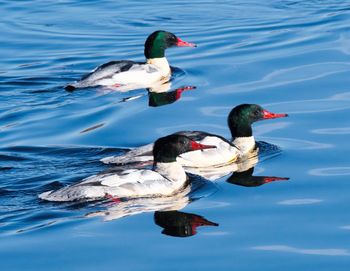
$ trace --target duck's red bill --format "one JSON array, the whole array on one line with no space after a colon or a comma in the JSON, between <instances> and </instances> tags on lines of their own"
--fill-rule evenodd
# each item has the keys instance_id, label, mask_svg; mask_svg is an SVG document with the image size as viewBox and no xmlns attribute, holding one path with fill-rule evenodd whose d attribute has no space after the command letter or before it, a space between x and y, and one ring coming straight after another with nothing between
<instances>
[{"instance_id":1,"label":"duck's red bill","mask_svg":"<svg viewBox=\"0 0 350 271\"><path fill-rule=\"evenodd\" d=\"M186 47L197 47L197 45L193 43L191 43L184 41L179 38L177 38L177 44L176 44L177 46Z\"/></svg>"},{"instance_id":2,"label":"duck's red bill","mask_svg":"<svg viewBox=\"0 0 350 271\"><path fill-rule=\"evenodd\" d=\"M269 111L264 109L263 112L263 119L272 119L286 117L289 115L287 114L283 114L285 113L280 114L269 112Z\"/></svg>"},{"instance_id":3,"label":"duck's red bill","mask_svg":"<svg viewBox=\"0 0 350 271\"><path fill-rule=\"evenodd\" d=\"M198 150L207 149L216 148L216 146L212 145L206 145L198 143L194 141L191 142L192 150Z\"/></svg>"}]
</instances>

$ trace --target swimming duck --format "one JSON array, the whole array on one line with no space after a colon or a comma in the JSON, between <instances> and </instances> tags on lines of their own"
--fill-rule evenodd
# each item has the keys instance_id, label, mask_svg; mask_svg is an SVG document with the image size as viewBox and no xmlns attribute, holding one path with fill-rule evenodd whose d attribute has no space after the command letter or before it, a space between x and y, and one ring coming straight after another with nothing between
<instances>
[{"instance_id":1,"label":"swimming duck","mask_svg":"<svg viewBox=\"0 0 350 271\"><path fill-rule=\"evenodd\" d=\"M255 104L241 104L232 109L228 116L228 124L232 137L230 141L221 136L199 131L185 131L174 133L178 135L184 135L201 144L213 145L217 148L200 151L196 151L189 153L184 153L178 156L177 160L182 166L190 168L215 167L226 165L234 162L250 153L256 148L256 144L252 130L252 124L257 121L262 120L279 118L289 116L286 114L278 114L270 112L259 105ZM105 163L124 164L132 162L146 162L152 160L151 152L153 144L149 144L132 150L125 155L108 157L100 160Z\"/></svg>"},{"instance_id":2,"label":"swimming duck","mask_svg":"<svg viewBox=\"0 0 350 271\"><path fill-rule=\"evenodd\" d=\"M59 201L94 200L108 197L129 198L161 196L170 196L182 190L187 185L187 176L181 165L176 161L176 157L185 152L213 148L216 146L209 146L198 143L183 135L170 135L159 139L155 142L153 150L154 160L153 170L145 169L130 169L119 172L108 173L91 176L76 184L62 188L56 191L50 191L40 194L39 198L49 201Z\"/></svg>"},{"instance_id":3,"label":"swimming duck","mask_svg":"<svg viewBox=\"0 0 350 271\"><path fill-rule=\"evenodd\" d=\"M84 76L78 81L66 86L67 90L71 91L77 88L82 88L100 86L104 86L114 88L120 87L126 89L123 91L139 88L148 87L160 81L165 82L169 80L171 74L171 70L168 62L165 56L165 49L175 46L181 46L196 47L196 45L182 40L170 32L159 30L149 35L145 43L144 54L146 58L146 63L142 62L136 62L128 60L111 61L98 67L90 73Z\"/></svg>"}]
</instances>

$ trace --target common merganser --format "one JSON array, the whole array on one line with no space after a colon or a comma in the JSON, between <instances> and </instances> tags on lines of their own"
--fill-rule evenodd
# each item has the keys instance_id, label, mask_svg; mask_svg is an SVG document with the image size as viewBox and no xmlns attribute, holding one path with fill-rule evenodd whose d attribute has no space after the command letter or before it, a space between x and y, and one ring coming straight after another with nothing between
<instances>
[{"instance_id":1,"label":"common merganser","mask_svg":"<svg viewBox=\"0 0 350 271\"><path fill-rule=\"evenodd\" d=\"M39 198L49 201L59 201L94 200L108 197L129 198L160 196L170 196L182 190L187 185L187 176L181 165L176 161L176 157L181 154L190 151L207 149L216 147L198 143L183 135L170 135L159 139L155 142L153 150L154 160L153 170L143 169L130 169L119 172L96 175L86 178L80 183L65 187L58 190L45 192L40 194Z\"/></svg>"},{"instance_id":2,"label":"common merganser","mask_svg":"<svg viewBox=\"0 0 350 271\"><path fill-rule=\"evenodd\" d=\"M163 228L162 234L178 237L187 237L195 235L197 232L197 227L202 226L219 226L219 224L208 220L201 216L195 214L176 211L158 211L154 213L154 220L156 224Z\"/></svg>"},{"instance_id":3,"label":"common merganser","mask_svg":"<svg viewBox=\"0 0 350 271\"><path fill-rule=\"evenodd\" d=\"M196 47L196 45L182 40L169 32L160 30L152 33L146 40L144 52L147 62L136 62L127 60L111 61L100 66L95 69L90 73L82 77L81 80L66 86L67 90L71 91L77 88L82 88L99 86L103 86L115 88L121 87L125 91L133 89L147 87L157 82L161 81L165 82L169 80L171 74L171 70L168 62L165 56L165 49L175 46L185 47L183 46Z\"/></svg>"},{"instance_id":4,"label":"common merganser","mask_svg":"<svg viewBox=\"0 0 350 271\"><path fill-rule=\"evenodd\" d=\"M199 131L185 131L174 133L178 135L184 135L201 144L213 145L217 148L203 151L196 151L189 153L185 153L178 156L177 160L182 166L190 168L197 168L216 167L230 164L247 155L256 148L256 143L252 131L251 125L255 122L260 120L280 118L289 116L286 114L278 114L270 112L258 105L254 104L242 104L232 109L228 117L228 124L232 137L231 142L221 136ZM125 164L133 162L146 162L152 160L151 152L153 144L149 144L132 150L121 156L106 157L100 161L108 164L112 163L117 164Z\"/></svg>"}]
</instances>

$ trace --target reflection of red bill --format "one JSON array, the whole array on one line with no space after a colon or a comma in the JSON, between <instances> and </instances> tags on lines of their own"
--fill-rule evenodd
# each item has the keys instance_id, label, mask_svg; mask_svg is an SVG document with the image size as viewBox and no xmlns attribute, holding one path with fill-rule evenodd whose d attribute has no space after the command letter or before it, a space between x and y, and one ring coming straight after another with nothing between
<instances>
[{"instance_id":1,"label":"reflection of red bill","mask_svg":"<svg viewBox=\"0 0 350 271\"><path fill-rule=\"evenodd\" d=\"M289 178L279 177L264 177L264 182L263 182L264 184L272 182L277 181L289 180Z\"/></svg>"},{"instance_id":2,"label":"reflection of red bill","mask_svg":"<svg viewBox=\"0 0 350 271\"><path fill-rule=\"evenodd\" d=\"M210 221L200 216L194 215L191 222L192 233L193 235L196 234L196 228L200 226L219 226L219 224Z\"/></svg>"},{"instance_id":3,"label":"reflection of red bill","mask_svg":"<svg viewBox=\"0 0 350 271\"><path fill-rule=\"evenodd\" d=\"M193 90L197 88L194 86L183 86L185 87L181 87L177 89L176 90L176 100L178 100L181 96L182 92L186 91L187 90Z\"/></svg>"}]
</instances>

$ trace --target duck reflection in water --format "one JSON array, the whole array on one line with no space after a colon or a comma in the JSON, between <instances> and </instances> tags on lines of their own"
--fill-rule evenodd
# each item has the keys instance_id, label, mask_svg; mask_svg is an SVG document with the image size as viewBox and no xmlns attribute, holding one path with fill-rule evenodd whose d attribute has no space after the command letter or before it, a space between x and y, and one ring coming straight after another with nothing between
<instances>
[{"instance_id":1,"label":"duck reflection in water","mask_svg":"<svg viewBox=\"0 0 350 271\"><path fill-rule=\"evenodd\" d=\"M166 105L171 104L177 101L181 98L184 91L194 90L197 88L194 86L184 86L177 88L174 90L170 90L171 88L171 82L166 82L162 84L157 84L150 88L147 88L148 100L148 105L151 107L158 107ZM122 99L120 102L126 102L134 100L142 97L146 95L147 94L140 94L138 95L130 96Z\"/></svg>"},{"instance_id":2,"label":"duck reflection in water","mask_svg":"<svg viewBox=\"0 0 350 271\"><path fill-rule=\"evenodd\" d=\"M238 172L234 172L226 181L226 182L237 185L247 187L255 187L259 186L276 181L280 181L289 180L289 178L285 177L265 176L253 176L254 168L253 166L252 168L245 170L247 171Z\"/></svg>"},{"instance_id":3,"label":"duck reflection in water","mask_svg":"<svg viewBox=\"0 0 350 271\"><path fill-rule=\"evenodd\" d=\"M185 86L183 87L177 88L176 90L165 92L150 92L148 93L149 97L149 106L152 107L157 107L173 103L181 98L182 93L185 91L197 89L196 88L195 86Z\"/></svg>"},{"instance_id":4,"label":"duck reflection in water","mask_svg":"<svg viewBox=\"0 0 350 271\"><path fill-rule=\"evenodd\" d=\"M90 217L102 216L105 221L115 220L123 217L148 212L154 212L154 220L156 224L165 229L161 233L171 236L185 237L193 235L197 233L197 227L202 226L218 226L218 224L210 221L199 215L190 213L177 211L184 208L190 203L201 198L209 196L217 191L217 187L214 183L206 181L199 177L190 175L191 180L190 184L181 192L169 197L139 198L122 201L117 200L114 202L112 198L110 204L103 210L89 213L85 216Z\"/></svg>"},{"instance_id":5,"label":"duck reflection in water","mask_svg":"<svg viewBox=\"0 0 350 271\"><path fill-rule=\"evenodd\" d=\"M210 221L201 216L195 214L182 212L178 211L156 211L154 214L154 223L163 228L162 233L166 235L177 237L187 237L195 235L197 232L197 227L202 226L219 226L219 224Z\"/></svg>"}]
</instances>

